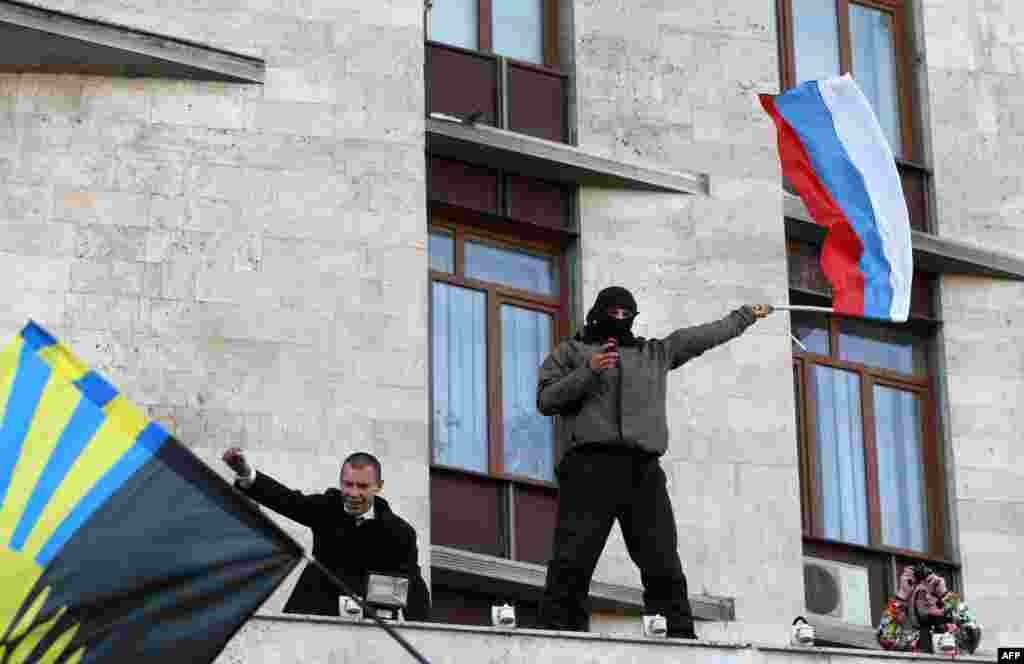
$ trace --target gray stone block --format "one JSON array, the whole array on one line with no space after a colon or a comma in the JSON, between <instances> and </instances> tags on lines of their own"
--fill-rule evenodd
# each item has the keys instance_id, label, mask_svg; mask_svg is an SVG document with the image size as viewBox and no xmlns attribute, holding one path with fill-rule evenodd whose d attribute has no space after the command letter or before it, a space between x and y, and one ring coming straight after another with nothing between
<instances>
[{"instance_id":1,"label":"gray stone block","mask_svg":"<svg viewBox=\"0 0 1024 664\"><path fill-rule=\"evenodd\" d=\"M76 258L94 261L116 261L130 263L142 260L145 256L148 233L147 229L107 225L80 225L75 227L74 244L74 254Z\"/></svg>"},{"instance_id":2,"label":"gray stone block","mask_svg":"<svg viewBox=\"0 0 1024 664\"><path fill-rule=\"evenodd\" d=\"M150 198L144 194L118 191L82 190L60 188L56 191L54 219L94 224L106 224L118 226L148 226Z\"/></svg>"},{"instance_id":3,"label":"gray stone block","mask_svg":"<svg viewBox=\"0 0 1024 664\"><path fill-rule=\"evenodd\" d=\"M73 293L87 293L113 295L138 295L142 293L143 273L142 263L111 260L97 261L82 259L71 262L68 290Z\"/></svg>"},{"instance_id":4,"label":"gray stone block","mask_svg":"<svg viewBox=\"0 0 1024 664\"><path fill-rule=\"evenodd\" d=\"M75 235L75 227L71 224L55 222L49 223L38 219L32 220L8 222L0 221L0 252L29 256L69 257L73 254Z\"/></svg>"},{"instance_id":5,"label":"gray stone block","mask_svg":"<svg viewBox=\"0 0 1024 664\"><path fill-rule=\"evenodd\" d=\"M141 304L139 298L112 295L68 294L66 299L65 324L69 330L97 330L110 332L139 330L141 320Z\"/></svg>"}]
</instances>

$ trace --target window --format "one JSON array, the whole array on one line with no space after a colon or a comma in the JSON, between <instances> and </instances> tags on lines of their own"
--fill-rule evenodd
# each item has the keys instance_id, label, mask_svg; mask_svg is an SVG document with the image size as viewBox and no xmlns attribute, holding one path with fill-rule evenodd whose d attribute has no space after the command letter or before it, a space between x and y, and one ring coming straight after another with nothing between
<instances>
[{"instance_id":1,"label":"window","mask_svg":"<svg viewBox=\"0 0 1024 664\"><path fill-rule=\"evenodd\" d=\"M779 0L784 69L783 76L784 87L788 88L805 81L851 73L872 105L890 145L898 158L910 159L912 154L911 110L912 105L907 62L909 50L906 46L904 0L865 0L858 2L847 0Z\"/></svg>"},{"instance_id":2,"label":"window","mask_svg":"<svg viewBox=\"0 0 1024 664\"><path fill-rule=\"evenodd\" d=\"M432 0L429 8L425 59L427 112L462 118L473 117L475 122L558 142L568 142L568 75L560 69L557 0Z\"/></svg>"},{"instance_id":3,"label":"window","mask_svg":"<svg viewBox=\"0 0 1024 664\"><path fill-rule=\"evenodd\" d=\"M499 476L516 476L544 482L553 482L553 425L550 418L540 415L535 406L537 370L554 345L560 310L561 261L557 254L536 245L524 247L437 219L430 232L433 429L433 464Z\"/></svg>"},{"instance_id":4,"label":"window","mask_svg":"<svg viewBox=\"0 0 1024 664\"><path fill-rule=\"evenodd\" d=\"M928 337L895 327L820 314L792 312L792 328L797 339L807 350L795 346L794 372L799 403L803 464L805 530L808 535L857 545L890 547L925 554L943 552L942 529L925 518L941 508L929 499L929 486L939 487L938 469L933 462L935 441L930 414L934 407L926 360Z\"/></svg>"},{"instance_id":5,"label":"window","mask_svg":"<svg viewBox=\"0 0 1024 664\"><path fill-rule=\"evenodd\" d=\"M809 312L792 311L793 366L805 555L859 566L868 569L873 624L877 624L887 596L891 595L903 565L925 560L955 585L956 566L946 560L946 511L942 451L937 432L934 371L928 358L937 322L930 319L931 278L925 274L916 274L911 323L902 325ZM791 298L794 304L830 305L829 297L820 291L824 280L816 266L816 247L790 242L789 246Z\"/></svg>"},{"instance_id":6,"label":"window","mask_svg":"<svg viewBox=\"0 0 1024 664\"><path fill-rule=\"evenodd\" d=\"M429 40L469 50L482 51L528 63L557 67L557 0L430 0L428 35Z\"/></svg>"},{"instance_id":7,"label":"window","mask_svg":"<svg viewBox=\"0 0 1024 664\"><path fill-rule=\"evenodd\" d=\"M536 410L536 385L539 366L568 328L567 263L564 250L572 235L568 230L571 201L569 189L533 179L432 156L428 158L428 182L431 216L429 234L431 361L431 478L432 544L503 558L545 565L549 556L556 511L554 422Z\"/></svg>"},{"instance_id":8,"label":"window","mask_svg":"<svg viewBox=\"0 0 1024 664\"><path fill-rule=\"evenodd\" d=\"M929 209L931 170L915 161L915 144L913 128L914 103L910 57L912 52L907 31L906 0L778 0L783 88L790 88L804 81L851 73L871 103L896 158L910 218L911 228L930 233Z\"/></svg>"}]
</instances>

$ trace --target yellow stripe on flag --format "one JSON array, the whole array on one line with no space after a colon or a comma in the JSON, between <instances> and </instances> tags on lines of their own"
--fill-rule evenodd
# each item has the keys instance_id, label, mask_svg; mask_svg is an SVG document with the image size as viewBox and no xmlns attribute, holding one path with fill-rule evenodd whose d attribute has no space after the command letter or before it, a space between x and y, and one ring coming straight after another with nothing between
<instances>
[{"instance_id":1,"label":"yellow stripe on flag","mask_svg":"<svg viewBox=\"0 0 1024 664\"><path fill-rule=\"evenodd\" d=\"M119 395L106 406L108 416L98 430L90 443L83 451L44 509L42 515L27 540L23 549L26 555L36 557L65 518L105 473L110 470L133 445L138 436L149 422L143 412Z\"/></svg>"},{"instance_id":2,"label":"yellow stripe on flag","mask_svg":"<svg viewBox=\"0 0 1024 664\"><path fill-rule=\"evenodd\" d=\"M77 381L89 371L88 366L61 343L56 343L37 350L36 354L50 366L53 372L72 382Z\"/></svg>"},{"instance_id":3,"label":"yellow stripe on flag","mask_svg":"<svg viewBox=\"0 0 1024 664\"><path fill-rule=\"evenodd\" d=\"M20 453L3 504L0 508L0 543L5 544L9 543L20 518L39 479L56 446L82 398L81 392L73 385L51 374L42 394L26 436L20 447Z\"/></svg>"}]
</instances>

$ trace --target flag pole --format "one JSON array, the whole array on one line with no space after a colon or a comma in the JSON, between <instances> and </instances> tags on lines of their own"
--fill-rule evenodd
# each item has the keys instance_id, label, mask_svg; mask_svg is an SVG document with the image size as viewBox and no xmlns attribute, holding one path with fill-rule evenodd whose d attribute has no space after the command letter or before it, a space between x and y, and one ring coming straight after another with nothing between
<instances>
[{"instance_id":1,"label":"flag pole","mask_svg":"<svg viewBox=\"0 0 1024 664\"><path fill-rule=\"evenodd\" d=\"M830 307L824 307L801 305L772 305L773 310L790 311L807 311L827 313L834 313L834 309Z\"/></svg>"},{"instance_id":2,"label":"flag pole","mask_svg":"<svg viewBox=\"0 0 1024 664\"><path fill-rule=\"evenodd\" d=\"M312 556L303 550L303 555L309 563L313 564L331 580L343 592L350 597L362 608L364 616L368 615L396 641L421 664L431 664L428 660L421 654L393 628L376 615L375 611L371 611L361 598L349 589L343 581Z\"/></svg>"}]
</instances>

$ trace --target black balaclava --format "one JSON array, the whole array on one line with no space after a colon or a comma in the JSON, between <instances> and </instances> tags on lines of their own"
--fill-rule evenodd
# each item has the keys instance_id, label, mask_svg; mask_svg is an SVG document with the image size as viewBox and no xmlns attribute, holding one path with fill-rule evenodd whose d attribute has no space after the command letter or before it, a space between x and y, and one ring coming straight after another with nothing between
<instances>
[{"instance_id":1,"label":"black balaclava","mask_svg":"<svg viewBox=\"0 0 1024 664\"><path fill-rule=\"evenodd\" d=\"M631 329L635 316L638 311L635 299L627 289L617 286L613 286L603 289L598 295L594 304L587 315L585 328L582 336L585 343L591 344L604 343L610 338L615 338L619 346L630 346L639 343L632 333ZM634 316L620 320L607 316L608 308L619 307L632 311Z\"/></svg>"}]
</instances>

